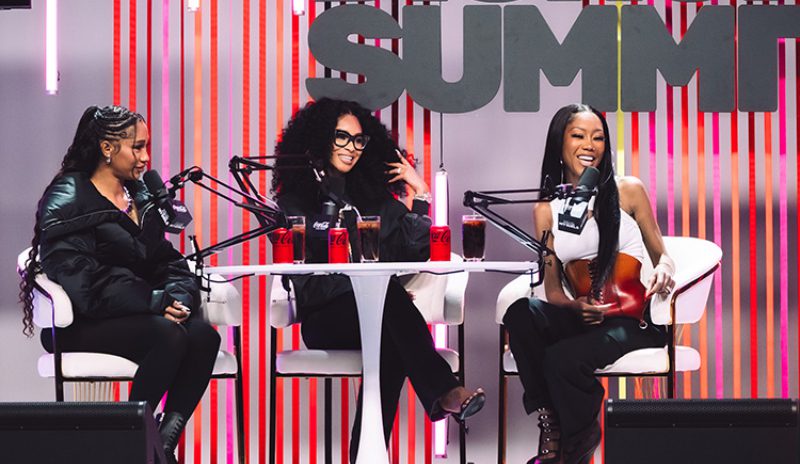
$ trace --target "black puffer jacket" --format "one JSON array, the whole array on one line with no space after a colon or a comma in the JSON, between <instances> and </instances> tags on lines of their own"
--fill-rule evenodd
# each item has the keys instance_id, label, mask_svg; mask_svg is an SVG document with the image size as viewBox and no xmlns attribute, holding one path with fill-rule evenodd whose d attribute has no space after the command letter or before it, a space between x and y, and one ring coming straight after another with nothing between
<instances>
[{"instance_id":1,"label":"black puffer jacket","mask_svg":"<svg viewBox=\"0 0 800 464\"><path fill-rule=\"evenodd\" d=\"M428 203L417 200L413 202L411 211L402 203L390 197L377 208L365 208L359 211L363 215L381 215L380 243L380 261L397 262L426 261L430 256L429 233L432 221L427 215ZM330 218L320 214L322 207L321 202L311 205L304 204L295 194L288 193L278 196L278 202L285 215L301 215L306 217L306 263L323 263L328 261L327 250L327 236ZM331 299L352 290L349 276L338 274L330 275L300 276L290 277L295 287L297 300L301 320L315 306L323 305ZM354 212L349 211L344 214L344 226L348 229L353 261L358 263L361 255L357 238L356 219Z\"/></svg>"},{"instance_id":2,"label":"black puffer jacket","mask_svg":"<svg viewBox=\"0 0 800 464\"><path fill-rule=\"evenodd\" d=\"M163 224L149 201L152 197L142 182L127 182L126 186L133 197L139 212L141 228L97 191L86 173L68 173L54 183L46 192L40 203L37 220L42 231L39 258L47 276L62 286L70 298L77 318L103 318L137 314L163 314L165 307L177 299L190 308L198 308L199 288L183 257L164 236Z\"/></svg>"}]
</instances>

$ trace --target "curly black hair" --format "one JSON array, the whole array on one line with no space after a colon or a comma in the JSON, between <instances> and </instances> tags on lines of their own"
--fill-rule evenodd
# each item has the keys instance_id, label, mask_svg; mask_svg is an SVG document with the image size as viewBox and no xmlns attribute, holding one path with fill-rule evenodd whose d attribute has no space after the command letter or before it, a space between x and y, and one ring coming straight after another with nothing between
<instances>
[{"instance_id":1,"label":"curly black hair","mask_svg":"<svg viewBox=\"0 0 800 464\"><path fill-rule=\"evenodd\" d=\"M296 112L283 131L282 136L276 145L275 152L278 157L272 181L272 193L278 197L288 192L295 195L310 208L320 205L320 186L311 168L306 169L300 168L309 164L307 156L311 156L311 165L320 169L329 170L335 130L339 118L344 115L353 115L358 119L364 134L369 135L369 141L355 166L345 175L347 195L358 209L373 210L394 194L405 193L405 182L388 183L391 175L387 174L387 162L398 162L397 145L384 125L366 109L355 102L324 98L311 103ZM297 167L300 169L285 169L290 167Z\"/></svg>"},{"instance_id":2,"label":"curly black hair","mask_svg":"<svg viewBox=\"0 0 800 464\"><path fill-rule=\"evenodd\" d=\"M73 141L62 160L60 169L45 190L45 192L58 180L66 174L72 172L81 172L92 174L104 158L99 143L105 140L115 142L130 136L129 129L144 119L141 115L120 106L107 106L103 107L91 106L84 111L78 125ZM30 338L33 334L33 291L36 286L34 277L41 271L38 259L38 250L41 240L41 230L38 223L38 207L31 248L21 276L19 299L23 306L23 333ZM41 204L44 194L38 203Z\"/></svg>"},{"instance_id":3,"label":"curly black hair","mask_svg":"<svg viewBox=\"0 0 800 464\"><path fill-rule=\"evenodd\" d=\"M547 182L559 184L565 182L562 163L564 134L568 124L577 114L587 112L595 114L601 122L605 138L605 148L598 169L600 173L600 182L593 212L598 225L599 239L597 263L601 278L592 283L598 290L610 276L616 261L619 236L620 218L619 195L613 169L610 136L607 121L597 109L585 104L570 104L559 109L553 117L548 130L541 172L540 187L544 190Z\"/></svg>"}]
</instances>

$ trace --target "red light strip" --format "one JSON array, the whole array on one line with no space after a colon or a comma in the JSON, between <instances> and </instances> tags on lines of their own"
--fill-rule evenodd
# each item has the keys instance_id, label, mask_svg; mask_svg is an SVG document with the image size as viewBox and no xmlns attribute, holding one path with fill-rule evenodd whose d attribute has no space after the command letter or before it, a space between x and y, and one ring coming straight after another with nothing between
<instances>
[{"instance_id":1,"label":"red light strip","mask_svg":"<svg viewBox=\"0 0 800 464\"><path fill-rule=\"evenodd\" d=\"M119 105L121 101L120 94L121 83L120 72L120 57L121 39L120 0L113 0L113 51L112 55L113 67L113 86L112 103L115 105ZM118 384L115 384L114 390L118 392Z\"/></svg>"},{"instance_id":2,"label":"red light strip","mask_svg":"<svg viewBox=\"0 0 800 464\"><path fill-rule=\"evenodd\" d=\"M750 282L749 302L750 308L750 374L751 388L750 392L751 398L758 398L758 307L757 262L758 256L756 244L757 236L756 194L755 138L755 113L749 112L747 116L748 150L748 190L749 234L748 241L751 245L749 246Z\"/></svg>"},{"instance_id":3,"label":"red light strip","mask_svg":"<svg viewBox=\"0 0 800 464\"><path fill-rule=\"evenodd\" d=\"M129 7L129 99L128 108L132 111L136 112L137 102L137 41L137 4L136 0L130 0ZM149 35L146 41L150 41Z\"/></svg>"},{"instance_id":4,"label":"red light strip","mask_svg":"<svg viewBox=\"0 0 800 464\"><path fill-rule=\"evenodd\" d=\"M251 433L249 417L250 413L250 328L250 307L251 279L242 279L242 302L243 312L241 332L242 336L242 372L241 372L243 387L244 439L245 457L249 460L250 452L250 437ZM250 1L243 1L242 6L242 54L243 58L242 63L242 156L250 156L250 54ZM250 241L245 241L242 245L241 259L244 266L250 264ZM250 231L249 214L241 214L242 231Z\"/></svg>"},{"instance_id":5,"label":"red light strip","mask_svg":"<svg viewBox=\"0 0 800 464\"><path fill-rule=\"evenodd\" d=\"M202 10L198 9L194 14L194 42L193 95L194 99L193 114L193 163L198 166L202 164L202 45ZM202 244L203 219L202 212L202 189L194 189L193 196L193 208L194 228L198 243ZM197 464L201 458L202 430L202 401L197 407L192 419L194 423L194 460ZM148 95L148 111L149 109L149 93Z\"/></svg>"},{"instance_id":6,"label":"red light strip","mask_svg":"<svg viewBox=\"0 0 800 464\"><path fill-rule=\"evenodd\" d=\"M266 56L267 52L266 21L266 12L267 4L266 0L259 0L259 53L258 57L259 75L258 149L260 154L266 152L266 129L267 117L266 94ZM258 418L259 430L258 451L259 463L266 462L267 426L267 381L265 369L258 369L258 385L259 399ZM268 350L266 337L269 330L266 319L266 276L258 276L258 283L258 358L262 365L266 365ZM276 394L278 399L274 413L276 417L276 428L275 432L277 439L276 462L283 463L283 379L276 379ZM267 263L266 243L263 236L258 239L258 263ZM283 336L282 331L278 330L276 346L271 348L279 351L283 346ZM264 178L264 173L260 172L258 177L259 187L263 192Z\"/></svg>"},{"instance_id":7,"label":"red light strip","mask_svg":"<svg viewBox=\"0 0 800 464\"><path fill-rule=\"evenodd\" d=\"M742 392L741 304L741 268L740 235L739 160L739 150L738 109L738 95L733 95L736 103L734 110L729 114L730 122L730 141L731 145L730 172L731 185L730 189L731 215L731 222L730 226L732 246L731 272L732 290L732 330L733 352L733 398L741 398ZM734 37L734 69L738 69L738 31ZM734 13L734 21L737 22L736 0L730 0ZM734 88L738 88L738 79L734 72Z\"/></svg>"}]
</instances>

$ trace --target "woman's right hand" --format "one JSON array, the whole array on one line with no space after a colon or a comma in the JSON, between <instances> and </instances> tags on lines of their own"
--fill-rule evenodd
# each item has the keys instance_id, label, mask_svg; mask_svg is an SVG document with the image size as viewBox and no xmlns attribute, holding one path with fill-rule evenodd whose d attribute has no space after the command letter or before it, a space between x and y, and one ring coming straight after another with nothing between
<instances>
[{"instance_id":1,"label":"woman's right hand","mask_svg":"<svg viewBox=\"0 0 800 464\"><path fill-rule=\"evenodd\" d=\"M189 308L185 307L181 302L176 300L169 306L165 307L164 313L164 317L172 321L177 323L181 323L188 319L190 312Z\"/></svg>"},{"instance_id":2,"label":"woman's right hand","mask_svg":"<svg viewBox=\"0 0 800 464\"><path fill-rule=\"evenodd\" d=\"M604 318L604 311L609 308L612 304L597 304L598 302L585 296L573 300L575 303L573 307L578 316L585 325L597 325L603 322Z\"/></svg>"}]
</instances>

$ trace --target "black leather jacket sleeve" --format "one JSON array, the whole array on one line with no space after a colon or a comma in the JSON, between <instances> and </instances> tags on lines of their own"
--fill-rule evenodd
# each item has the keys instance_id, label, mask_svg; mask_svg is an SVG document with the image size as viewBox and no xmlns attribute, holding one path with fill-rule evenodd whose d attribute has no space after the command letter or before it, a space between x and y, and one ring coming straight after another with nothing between
<instances>
[{"instance_id":1,"label":"black leather jacket sleeve","mask_svg":"<svg viewBox=\"0 0 800 464\"><path fill-rule=\"evenodd\" d=\"M153 307L153 287L145 280L135 275L130 269L120 266L103 265L95 257L95 239L91 228L80 232L67 235L54 242L42 245L42 268L50 279L59 283L69 296L75 313L80 316L90 318L101 318L146 313L159 314L163 313L163 307Z\"/></svg>"}]
</instances>

